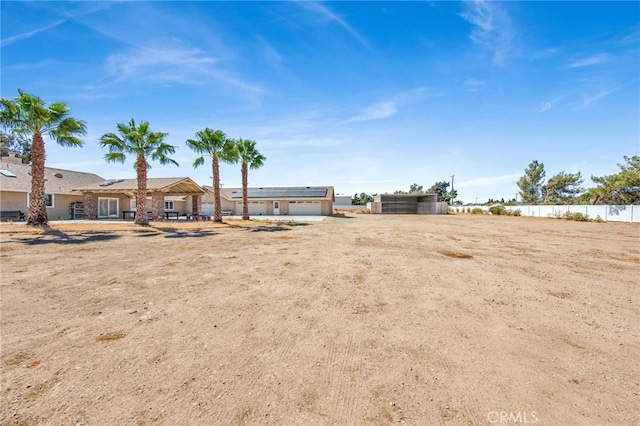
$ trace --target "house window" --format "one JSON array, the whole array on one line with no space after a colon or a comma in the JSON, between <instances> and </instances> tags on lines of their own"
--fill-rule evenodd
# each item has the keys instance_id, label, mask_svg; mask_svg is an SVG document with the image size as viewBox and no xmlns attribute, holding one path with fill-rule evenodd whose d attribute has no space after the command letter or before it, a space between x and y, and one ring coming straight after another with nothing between
<instances>
[{"instance_id":1,"label":"house window","mask_svg":"<svg viewBox=\"0 0 640 426\"><path fill-rule=\"evenodd\" d=\"M118 217L118 208L119 200L116 198L98 198L98 217Z\"/></svg>"},{"instance_id":2,"label":"house window","mask_svg":"<svg viewBox=\"0 0 640 426\"><path fill-rule=\"evenodd\" d=\"M135 211L137 208L137 200L135 199L131 199L130 202L130 209L131 211Z\"/></svg>"},{"instance_id":3,"label":"house window","mask_svg":"<svg viewBox=\"0 0 640 426\"><path fill-rule=\"evenodd\" d=\"M45 200L45 206L48 208L53 208L54 206L54 195L52 194L45 194L44 198ZM31 195L29 192L28 196L27 205L30 205L31 201Z\"/></svg>"},{"instance_id":4,"label":"house window","mask_svg":"<svg viewBox=\"0 0 640 426\"><path fill-rule=\"evenodd\" d=\"M174 210L174 201L165 201L164 204L164 209L169 211Z\"/></svg>"}]
</instances>

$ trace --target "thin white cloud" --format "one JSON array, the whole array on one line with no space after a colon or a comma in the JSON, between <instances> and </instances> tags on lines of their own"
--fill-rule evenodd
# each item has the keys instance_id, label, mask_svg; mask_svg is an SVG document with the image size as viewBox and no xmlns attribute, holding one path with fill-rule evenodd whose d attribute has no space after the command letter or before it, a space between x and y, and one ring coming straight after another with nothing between
<instances>
[{"instance_id":1,"label":"thin white cloud","mask_svg":"<svg viewBox=\"0 0 640 426\"><path fill-rule=\"evenodd\" d=\"M465 85L466 85L468 90L474 92L478 91L485 87L486 85L485 81L474 79L475 78L470 78L465 81Z\"/></svg>"},{"instance_id":2,"label":"thin white cloud","mask_svg":"<svg viewBox=\"0 0 640 426\"><path fill-rule=\"evenodd\" d=\"M30 38L36 35L58 26L70 20L108 8L117 3L116 1L111 1L109 2L100 2L78 3L78 9L72 12L63 13L63 17L54 21L54 22L41 26L38 28L19 34L5 38L0 41L0 47L4 47L12 44L18 41Z\"/></svg>"},{"instance_id":3,"label":"thin white cloud","mask_svg":"<svg viewBox=\"0 0 640 426\"><path fill-rule=\"evenodd\" d=\"M298 4L308 10L310 10L330 21L338 24L348 32L361 43L367 47L370 47L364 37L344 20L329 9L323 5L317 2L300 1L296 4Z\"/></svg>"},{"instance_id":4,"label":"thin white cloud","mask_svg":"<svg viewBox=\"0 0 640 426\"><path fill-rule=\"evenodd\" d=\"M616 91L618 89L611 89L607 90L603 90L591 95L583 95L581 107L587 107L607 97Z\"/></svg>"},{"instance_id":5,"label":"thin white cloud","mask_svg":"<svg viewBox=\"0 0 640 426\"><path fill-rule=\"evenodd\" d=\"M395 115L402 106L422 100L426 96L438 96L433 94L429 94L427 88L423 87L420 87L409 91L398 94L387 100L372 104L366 107L358 114L346 120L347 123L360 122L366 121L387 119Z\"/></svg>"},{"instance_id":6,"label":"thin white cloud","mask_svg":"<svg viewBox=\"0 0 640 426\"><path fill-rule=\"evenodd\" d=\"M583 58L573 61L567 65L567 68L576 68L585 67L602 64L611 61L612 56L608 54L598 54L600 55L595 55Z\"/></svg>"},{"instance_id":7,"label":"thin white cloud","mask_svg":"<svg viewBox=\"0 0 640 426\"><path fill-rule=\"evenodd\" d=\"M220 63L219 59L209 56L200 49L183 45L180 41L173 39L169 40L157 40L141 45L137 45L106 57L107 74L117 82L130 81L144 81L159 84L169 84L173 83L197 85L210 83L211 77L240 88L249 92L261 92L261 89L239 79L231 74L216 66Z\"/></svg>"},{"instance_id":8,"label":"thin white cloud","mask_svg":"<svg viewBox=\"0 0 640 426\"><path fill-rule=\"evenodd\" d=\"M481 0L471 1L466 3L466 9L460 16L474 26L470 35L470 39L475 43L483 47L492 52L494 65L502 66L508 58L513 52L513 46L516 32L512 25L510 18L504 7L503 3Z\"/></svg>"},{"instance_id":9,"label":"thin white cloud","mask_svg":"<svg viewBox=\"0 0 640 426\"><path fill-rule=\"evenodd\" d=\"M347 120L347 122L359 122L375 120L379 120L389 118L395 115L398 111L398 107L394 101L387 102L383 102L371 105L365 108L362 113L358 115Z\"/></svg>"},{"instance_id":10,"label":"thin white cloud","mask_svg":"<svg viewBox=\"0 0 640 426\"><path fill-rule=\"evenodd\" d=\"M543 113L552 109L556 104L559 101L564 97L560 96L551 100L542 102L538 111L538 113Z\"/></svg>"},{"instance_id":11,"label":"thin white cloud","mask_svg":"<svg viewBox=\"0 0 640 426\"><path fill-rule=\"evenodd\" d=\"M258 53L263 62L272 67L279 70L283 70L283 59L281 55L268 43L261 37L257 37L256 41Z\"/></svg>"},{"instance_id":12,"label":"thin white cloud","mask_svg":"<svg viewBox=\"0 0 640 426\"><path fill-rule=\"evenodd\" d=\"M136 46L109 56L106 60L107 69L110 74L121 80L136 78L159 80L163 79L195 83L195 81L186 81L187 76L193 72L198 72L206 71L207 67L217 62L215 58L208 57L198 49L181 46L176 41L168 40L142 46Z\"/></svg>"},{"instance_id":13,"label":"thin white cloud","mask_svg":"<svg viewBox=\"0 0 640 426\"><path fill-rule=\"evenodd\" d=\"M20 34L5 38L4 37L0 43L0 47L5 47L10 45L20 40L27 39L57 26L67 21L62 19L52 23L30 31Z\"/></svg>"},{"instance_id":14,"label":"thin white cloud","mask_svg":"<svg viewBox=\"0 0 640 426\"><path fill-rule=\"evenodd\" d=\"M541 113L551 110L553 107L553 102L549 101L542 103L538 112Z\"/></svg>"},{"instance_id":15,"label":"thin white cloud","mask_svg":"<svg viewBox=\"0 0 640 426\"><path fill-rule=\"evenodd\" d=\"M478 178L465 181L457 182L455 185L456 188L463 188L481 186L491 185L509 182L517 180L522 175L519 173L517 174L511 174L492 177Z\"/></svg>"}]
</instances>

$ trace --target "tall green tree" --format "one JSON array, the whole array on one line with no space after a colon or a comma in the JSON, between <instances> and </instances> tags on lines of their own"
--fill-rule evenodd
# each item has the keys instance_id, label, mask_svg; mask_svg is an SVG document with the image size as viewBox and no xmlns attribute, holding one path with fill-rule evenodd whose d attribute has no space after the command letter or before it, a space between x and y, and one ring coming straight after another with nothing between
<instances>
[{"instance_id":1,"label":"tall green tree","mask_svg":"<svg viewBox=\"0 0 640 426\"><path fill-rule=\"evenodd\" d=\"M237 156L238 160L241 164L242 186L243 208L242 220L249 220L248 201L248 169L256 170L263 166L266 157L261 154L256 148L256 142L252 140L244 140L240 137L235 143L235 148L237 152Z\"/></svg>"},{"instance_id":2,"label":"tall green tree","mask_svg":"<svg viewBox=\"0 0 640 426\"><path fill-rule=\"evenodd\" d=\"M544 169L544 164L535 160L524 170L525 174L520 179L517 184L520 189L520 193L521 199L524 204L538 204L542 198L542 191L544 179L546 173Z\"/></svg>"},{"instance_id":3,"label":"tall green tree","mask_svg":"<svg viewBox=\"0 0 640 426\"><path fill-rule=\"evenodd\" d=\"M16 157L20 157L22 164L29 164L31 161L31 141L23 137L18 138L15 134L10 134L0 131L0 155L4 157L12 153L16 154Z\"/></svg>"},{"instance_id":4,"label":"tall green tree","mask_svg":"<svg viewBox=\"0 0 640 426\"><path fill-rule=\"evenodd\" d=\"M448 188L451 182L441 181L443 182L437 182L432 185L425 193L436 193L437 195L438 201L445 201L449 203L452 201L450 200L457 198L457 190L449 191L448 192Z\"/></svg>"},{"instance_id":5,"label":"tall green tree","mask_svg":"<svg viewBox=\"0 0 640 426\"><path fill-rule=\"evenodd\" d=\"M631 157L624 156L625 164L617 164L620 168L620 172L615 174L599 177L591 176L592 180L597 184L597 187L589 189L592 204L610 204L615 205L636 204L640 204L640 156L635 155Z\"/></svg>"},{"instance_id":6,"label":"tall green tree","mask_svg":"<svg viewBox=\"0 0 640 426\"><path fill-rule=\"evenodd\" d=\"M572 204L578 201L578 195L585 191L581 186L583 179L580 172L574 174L572 173L566 173L563 171L551 177L543 187L542 190L542 202L546 204Z\"/></svg>"},{"instance_id":7,"label":"tall green tree","mask_svg":"<svg viewBox=\"0 0 640 426\"><path fill-rule=\"evenodd\" d=\"M410 185L409 193L412 194L422 194L424 193L422 184L421 186L416 183L412 183L414 184Z\"/></svg>"},{"instance_id":8,"label":"tall green tree","mask_svg":"<svg viewBox=\"0 0 640 426\"><path fill-rule=\"evenodd\" d=\"M146 201L147 197L147 172L150 167L149 158L163 165L168 164L179 165L176 161L172 159L167 155L175 153L175 146L165 143L164 139L169 135L163 132L151 132L148 121L143 121L138 126L133 118L128 124L118 123L117 127L118 133L107 133L99 138L100 147L108 147L109 151L105 156L106 161L124 163L127 153L136 157L135 166L137 177L136 210L136 216L135 223L141 225L148 225L149 221L147 213Z\"/></svg>"},{"instance_id":9,"label":"tall green tree","mask_svg":"<svg viewBox=\"0 0 640 426\"><path fill-rule=\"evenodd\" d=\"M27 216L27 224L33 226L44 226L48 224L48 219L45 201L45 153L44 134L48 136L61 146L82 147L84 142L78 137L86 134L86 122L70 116L71 112L66 103L58 102L52 103L47 105L41 98L18 89L18 96L13 100L0 98L0 121L3 127L18 138L31 139L31 199Z\"/></svg>"},{"instance_id":10,"label":"tall green tree","mask_svg":"<svg viewBox=\"0 0 640 426\"><path fill-rule=\"evenodd\" d=\"M220 161L231 164L236 163L238 154L233 139L228 139L223 131L219 130L214 131L206 127L205 129L196 133L196 138L187 140L186 143L188 147L201 156L194 161L193 167L196 168L203 164L205 156L211 157L212 161L213 182L214 194L214 221L218 222L222 222L222 213L220 191L220 178L219 163Z\"/></svg>"}]
</instances>

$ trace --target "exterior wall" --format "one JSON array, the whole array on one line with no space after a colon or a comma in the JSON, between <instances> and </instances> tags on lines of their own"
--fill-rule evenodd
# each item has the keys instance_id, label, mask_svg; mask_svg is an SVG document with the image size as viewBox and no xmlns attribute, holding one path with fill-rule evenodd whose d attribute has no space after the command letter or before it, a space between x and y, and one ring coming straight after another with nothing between
<instances>
[{"instance_id":1,"label":"exterior wall","mask_svg":"<svg viewBox=\"0 0 640 426\"><path fill-rule=\"evenodd\" d=\"M84 200L83 195L53 194L53 207L47 207L47 215L49 220L65 220L70 218L69 209L69 204L73 202L83 202ZM0 210L19 210L27 214L29 208L28 193L2 191L0 194Z\"/></svg>"},{"instance_id":2,"label":"exterior wall","mask_svg":"<svg viewBox=\"0 0 640 426\"><path fill-rule=\"evenodd\" d=\"M281 201L280 204L280 214L281 216L285 216L289 215L289 201Z\"/></svg>"},{"instance_id":3,"label":"exterior wall","mask_svg":"<svg viewBox=\"0 0 640 426\"><path fill-rule=\"evenodd\" d=\"M505 206L505 209L513 211L517 210L521 211L522 216L539 217L546 217L550 218L561 217L567 212L575 213L579 212L587 216L591 219L599 218L605 221L640 223L640 205L535 205L519 205L517 206ZM487 214L490 206L477 205L475 206L454 206L452 207L456 213L465 212L474 208L482 208Z\"/></svg>"},{"instance_id":4,"label":"exterior wall","mask_svg":"<svg viewBox=\"0 0 640 426\"><path fill-rule=\"evenodd\" d=\"M351 205L352 197L350 196L335 196L335 208L340 208Z\"/></svg>"},{"instance_id":5,"label":"exterior wall","mask_svg":"<svg viewBox=\"0 0 640 426\"><path fill-rule=\"evenodd\" d=\"M321 211L323 216L329 216L333 215L333 202L329 200L325 201L321 201Z\"/></svg>"},{"instance_id":6,"label":"exterior wall","mask_svg":"<svg viewBox=\"0 0 640 426\"><path fill-rule=\"evenodd\" d=\"M25 213L27 212L28 208L27 197L27 193L12 192L2 191L0 194L0 209L4 211L16 210L20 210Z\"/></svg>"},{"instance_id":7,"label":"exterior wall","mask_svg":"<svg viewBox=\"0 0 640 426\"><path fill-rule=\"evenodd\" d=\"M427 214L446 214L447 210L447 202L437 202L437 196L434 194L424 194L412 196L391 194L382 194L374 197L374 201L366 204L372 214L418 214L422 215Z\"/></svg>"},{"instance_id":8,"label":"exterior wall","mask_svg":"<svg viewBox=\"0 0 640 426\"><path fill-rule=\"evenodd\" d=\"M436 207L435 203L423 202L418 202L417 209L417 214L435 214L436 212Z\"/></svg>"},{"instance_id":9,"label":"exterior wall","mask_svg":"<svg viewBox=\"0 0 640 426\"><path fill-rule=\"evenodd\" d=\"M47 208L48 220L64 220L71 219L70 210L70 204L74 202L84 202L84 197L80 195L54 194L54 208Z\"/></svg>"},{"instance_id":10,"label":"exterior wall","mask_svg":"<svg viewBox=\"0 0 640 426\"><path fill-rule=\"evenodd\" d=\"M382 214L382 203L379 201L375 201L373 202L369 202L367 203L367 207L369 210L371 214Z\"/></svg>"}]
</instances>

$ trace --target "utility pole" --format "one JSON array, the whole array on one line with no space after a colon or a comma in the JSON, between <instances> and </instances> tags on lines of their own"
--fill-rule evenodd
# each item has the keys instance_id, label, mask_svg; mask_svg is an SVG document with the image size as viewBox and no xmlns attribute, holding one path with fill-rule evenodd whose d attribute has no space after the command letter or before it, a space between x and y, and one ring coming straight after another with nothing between
<instances>
[{"instance_id":1,"label":"utility pole","mask_svg":"<svg viewBox=\"0 0 640 426\"><path fill-rule=\"evenodd\" d=\"M454 176L456 175L451 175L451 196L450 201L452 206L453 205L454 195L453 193L454 189Z\"/></svg>"}]
</instances>

